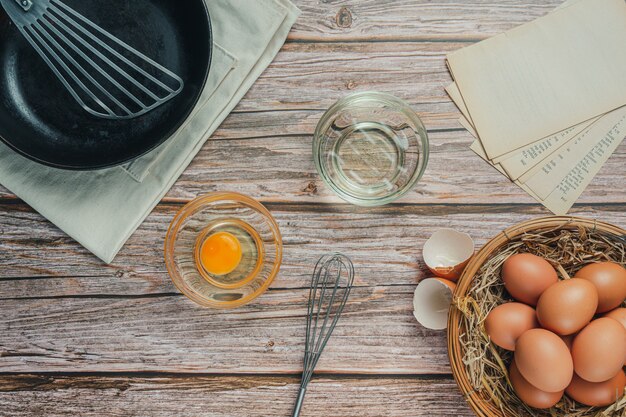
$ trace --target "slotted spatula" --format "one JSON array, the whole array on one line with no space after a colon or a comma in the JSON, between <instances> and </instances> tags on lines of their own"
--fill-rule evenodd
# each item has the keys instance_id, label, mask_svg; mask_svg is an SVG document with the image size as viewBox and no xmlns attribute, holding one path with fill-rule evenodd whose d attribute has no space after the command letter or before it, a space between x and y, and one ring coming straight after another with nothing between
<instances>
[{"instance_id":1,"label":"slotted spatula","mask_svg":"<svg viewBox=\"0 0 626 417\"><path fill-rule=\"evenodd\" d=\"M181 92L184 86L183 80L177 75L109 33L59 0L0 0L2 6L23 35L43 59L84 110L97 117L109 119L130 119L144 114L170 100Z\"/></svg>"}]
</instances>

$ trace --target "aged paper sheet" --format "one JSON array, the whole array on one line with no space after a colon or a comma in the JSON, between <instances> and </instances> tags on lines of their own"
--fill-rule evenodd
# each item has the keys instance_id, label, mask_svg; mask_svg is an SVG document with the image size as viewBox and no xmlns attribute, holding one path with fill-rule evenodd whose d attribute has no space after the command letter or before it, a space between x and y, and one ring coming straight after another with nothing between
<instances>
[{"instance_id":1,"label":"aged paper sheet","mask_svg":"<svg viewBox=\"0 0 626 417\"><path fill-rule=\"evenodd\" d=\"M541 199L545 200L569 174L572 168L588 155L597 157L593 160L589 160L588 165L597 164L603 155L608 153L607 158L611 154L624 138L624 128L626 124L626 107L614 111L603 117L575 139L562 148L557 154L540 165L534 174L523 183L534 191ZM587 172L581 172L579 176L588 176Z\"/></svg>"},{"instance_id":2,"label":"aged paper sheet","mask_svg":"<svg viewBox=\"0 0 626 417\"><path fill-rule=\"evenodd\" d=\"M558 155L551 167L546 167L545 173L551 178L558 178L556 187L543 198L540 193L545 195L545 190L541 189L537 192L526 184L515 181L513 182L556 215L565 215L569 211L609 158L615 151L626 135L626 107L615 111L605 116L589 129L594 131L588 136L597 139L592 147L586 150L580 149L575 152L568 152L560 162ZM471 145L471 149L479 156L489 163L506 176L504 171L499 164L494 164L488 160L487 156L478 139ZM560 173L550 175L550 169L559 170ZM572 158L568 155L577 155Z\"/></svg>"},{"instance_id":3,"label":"aged paper sheet","mask_svg":"<svg viewBox=\"0 0 626 417\"><path fill-rule=\"evenodd\" d=\"M494 159L491 162L500 164L504 175L508 176L511 180L517 180L524 174L542 162L560 148L586 129L598 119L595 118L590 121L569 128L537 143L529 145L506 156ZM472 123L469 119L470 115L466 108L457 86L454 83L446 88L446 91L457 106L463 115L459 120L462 126L467 130L477 139L478 135Z\"/></svg>"},{"instance_id":4,"label":"aged paper sheet","mask_svg":"<svg viewBox=\"0 0 626 417\"><path fill-rule=\"evenodd\" d=\"M455 52L448 56L449 65L471 116L470 120L476 129L489 159L493 159L539 141L565 129L591 119L626 104L626 84L623 79L626 67L626 3L622 0L582 0L572 5L559 9L544 17L487 40Z\"/></svg>"}]
</instances>

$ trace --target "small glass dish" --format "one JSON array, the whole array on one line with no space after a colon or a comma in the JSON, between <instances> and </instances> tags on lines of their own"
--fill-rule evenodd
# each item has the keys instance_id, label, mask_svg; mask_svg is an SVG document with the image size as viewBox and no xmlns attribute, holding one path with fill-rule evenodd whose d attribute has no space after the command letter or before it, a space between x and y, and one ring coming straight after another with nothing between
<instances>
[{"instance_id":1,"label":"small glass dish","mask_svg":"<svg viewBox=\"0 0 626 417\"><path fill-rule=\"evenodd\" d=\"M412 189L422 176L428 163L429 153L429 143L426 129L417 114L403 101L389 94L376 92L361 92L347 96L336 103L323 115L316 129L313 145L314 162L319 173L326 184L343 199L353 204L363 206L378 206L387 204L397 199Z\"/></svg>"},{"instance_id":2,"label":"small glass dish","mask_svg":"<svg viewBox=\"0 0 626 417\"><path fill-rule=\"evenodd\" d=\"M237 193L213 193L195 199L180 210L171 223L165 241L165 258L166 266L174 284L182 293L195 302L205 307L224 308L235 308L248 303L262 294L268 289L278 272L282 261L282 241L278 225L267 209L254 199ZM234 270L226 274L216 275L207 270L201 259L201 251L208 238L224 232L238 240L242 258Z\"/></svg>"}]
</instances>

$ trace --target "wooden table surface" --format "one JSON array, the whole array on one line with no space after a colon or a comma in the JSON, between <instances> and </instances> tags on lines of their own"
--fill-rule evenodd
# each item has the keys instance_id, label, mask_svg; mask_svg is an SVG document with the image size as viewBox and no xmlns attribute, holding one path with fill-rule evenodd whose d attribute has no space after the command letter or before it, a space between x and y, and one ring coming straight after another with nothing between
<instances>
[{"instance_id":1,"label":"wooden table surface","mask_svg":"<svg viewBox=\"0 0 626 417\"><path fill-rule=\"evenodd\" d=\"M299 382L304 345L305 308L309 275L316 259L325 252L339 250L351 255L357 270L356 286L345 314L325 352L309 390L302 416L472 416L450 373L444 332L426 331L412 317L412 293L418 281L428 275L419 254L424 240L439 227L453 227L471 234L480 245L507 226L549 213L467 149L472 139L457 122L459 113L443 90L451 81L444 59L445 54L550 12L560 0L295 0L303 12L280 54L120 253L113 265L106 266L10 193L0 187L0 416L29 416L290 416ZM176 211L195 196L217 190L239 191L261 200L276 217L284 237L284 266L270 290L251 305L229 312L199 308L176 291L167 274L162 257L163 236ZM376 209L361 209L343 203L321 183L311 159L312 132L323 111L346 93L378 89L406 99L421 115L430 133L432 157L428 170L417 188L396 204ZM622 144L573 209L572 214L596 218L626 227L626 198L624 190L626 143Z\"/></svg>"}]
</instances>

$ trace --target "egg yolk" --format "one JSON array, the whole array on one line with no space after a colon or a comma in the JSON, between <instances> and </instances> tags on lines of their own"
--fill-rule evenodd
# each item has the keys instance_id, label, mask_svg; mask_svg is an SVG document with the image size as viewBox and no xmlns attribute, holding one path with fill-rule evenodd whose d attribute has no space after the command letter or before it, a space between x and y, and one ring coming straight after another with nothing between
<instances>
[{"instance_id":1,"label":"egg yolk","mask_svg":"<svg viewBox=\"0 0 626 417\"><path fill-rule=\"evenodd\" d=\"M234 271L240 263L242 256L242 252L241 245L237 237L230 233L226 232L218 232L208 237L202 245L200 259L205 270L211 274L219 276L228 274Z\"/></svg>"}]
</instances>

